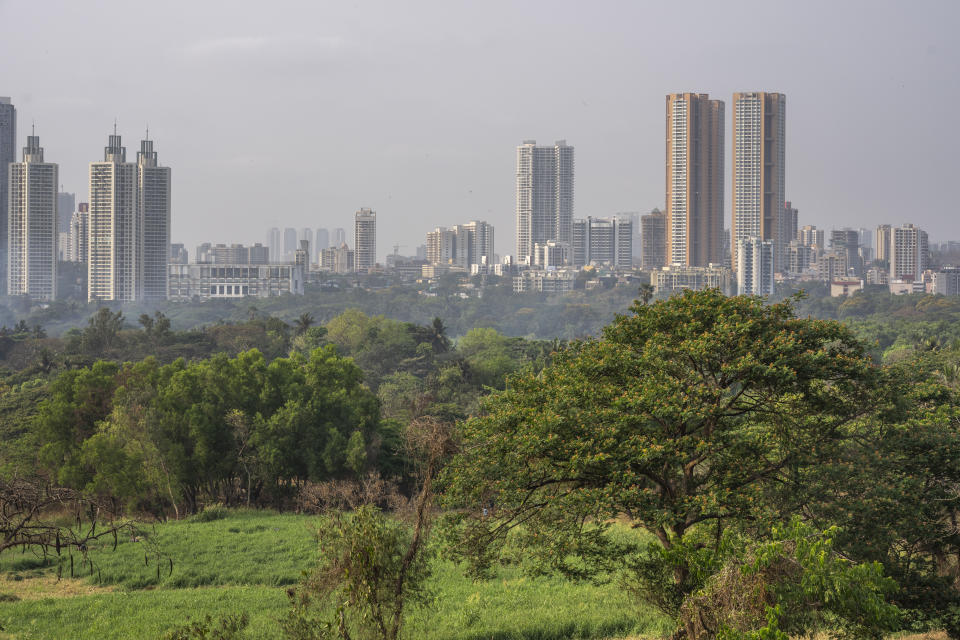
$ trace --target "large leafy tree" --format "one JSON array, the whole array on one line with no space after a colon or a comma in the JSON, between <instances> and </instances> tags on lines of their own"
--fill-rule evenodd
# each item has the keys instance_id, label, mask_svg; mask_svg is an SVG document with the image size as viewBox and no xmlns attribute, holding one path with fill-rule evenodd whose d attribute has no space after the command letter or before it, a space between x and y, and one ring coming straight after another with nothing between
<instances>
[{"instance_id":1,"label":"large leafy tree","mask_svg":"<svg viewBox=\"0 0 960 640\"><path fill-rule=\"evenodd\" d=\"M604 523L623 514L660 539L667 582L655 603L675 612L683 598L697 587L700 552L718 546L727 527L749 528L770 515L772 488L814 465L842 444L867 410L877 371L852 333L839 323L795 318L791 301L769 306L756 297L724 297L719 291L692 292L653 304L634 303L630 315L618 317L599 338L582 341L560 352L542 374L513 376L506 390L489 398L482 415L465 423L465 447L446 475L448 501L461 507L465 548L474 560L490 561L509 531L524 537L527 548L551 568L577 575L591 568L579 559L621 561L623 550L613 550Z\"/></svg>"}]
</instances>

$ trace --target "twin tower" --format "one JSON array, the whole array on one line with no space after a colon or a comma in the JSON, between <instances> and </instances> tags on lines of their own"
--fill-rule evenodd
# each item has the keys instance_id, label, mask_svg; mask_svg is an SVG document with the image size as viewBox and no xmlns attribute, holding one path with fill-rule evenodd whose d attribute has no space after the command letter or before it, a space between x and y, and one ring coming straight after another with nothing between
<instances>
[{"instance_id":1,"label":"twin tower","mask_svg":"<svg viewBox=\"0 0 960 640\"><path fill-rule=\"evenodd\" d=\"M668 265L703 266L725 263L724 218L724 158L725 106L723 101L710 99L708 94L677 93L666 95L666 257ZM732 223L730 231L730 256L733 269L737 269L739 247L752 240L770 244L774 271L781 270L785 248L796 233L795 221L785 205L785 97L782 93L746 92L733 94L733 138Z\"/></svg>"}]
</instances>

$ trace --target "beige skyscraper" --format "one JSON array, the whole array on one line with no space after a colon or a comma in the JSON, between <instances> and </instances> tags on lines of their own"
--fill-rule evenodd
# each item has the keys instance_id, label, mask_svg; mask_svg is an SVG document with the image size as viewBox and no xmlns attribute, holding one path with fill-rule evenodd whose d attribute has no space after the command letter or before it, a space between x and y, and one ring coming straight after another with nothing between
<instances>
[{"instance_id":1,"label":"beige skyscraper","mask_svg":"<svg viewBox=\"0 0 960 640\"><path fill-rule=\"evenodd\" d=\"M517 148L516 181L516 259L521 263L528 260L532 261L534 246L553 240L568 248L572 240L574 185L574 147L567 145L565 140L557 141L554 146L537 146L536 140L527 140Z\"/></svg>"},{"instance_id":2,"label":"beige skyscraper","mask_svg":"<svg viewBox=\"0 0 960 640\"><path fill-rule=\"evenodd\" d=\"M757 92L734 93L734 125L731 248L733 267L737 268L738 243L753 237L773 243L773 259L774 271L782 271L784 250L791 239L785 220L785 95L781 93Z\"/></svg>"},{"instance_id":3,"label":"beige skyscraper","mask_svg":"<svg viewBox=\"0 0 960 640\"><path fill-rule=\"evenodd\" d=\"M666 95L666 224L668 260L671 265L700 266L723 262L723 191L724 169L723 155L724 137L724 101L709 99L709 94L677 93Z\"/></svg>"},{"instance_id":4,"label":"beige skyscraper","mask_svg":"<svg viewBox=\"0 0 960 640\"><path fill-rule=\"evenodd\" d=\"M7 221L8 235L8 266L7 270L9 295L27 295L33 300L52 301L56 296L57 264L57 206L58 164L44 162L43 152L38 136L32 135L27 137L27 146L23 148L22 162L9 163L9 200Z\"/></svg>"}]
</instances>

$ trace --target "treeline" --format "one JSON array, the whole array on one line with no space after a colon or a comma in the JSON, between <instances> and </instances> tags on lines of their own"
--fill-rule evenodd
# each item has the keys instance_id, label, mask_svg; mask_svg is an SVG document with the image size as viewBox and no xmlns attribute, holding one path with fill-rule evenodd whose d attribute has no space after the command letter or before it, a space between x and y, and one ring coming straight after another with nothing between
<instances>
[{"instance_id":1,"label":"treeline","mask_svg":"<svg viewBox=\"0 0 960 640\"><path fill-rule=\"evenodd\" d=\"M406 469L397 433L413 418L432 415L448 421L466 417L489 388L503 388L505 376L526 367L542 368L555 344L505 337L490 329L471 330L454 345L439 318L424 327L349 311L318 327L310 314L304 314L291 325L260 313L236 325L221 324L198 331L175 332L163 314L140 317L140 330L125 329L122 314L102 307L85 327L56 340L32 334L1 336L40 353L41 361L6 375L0 410L0 466L8 475L42 473L58 484L113 502L115 508L167 517L193 513L209 502L284 507L295 505L304 485L331 479L361 477L373 470L386 477L401 477Z\"/></svg>"}]
</instances>

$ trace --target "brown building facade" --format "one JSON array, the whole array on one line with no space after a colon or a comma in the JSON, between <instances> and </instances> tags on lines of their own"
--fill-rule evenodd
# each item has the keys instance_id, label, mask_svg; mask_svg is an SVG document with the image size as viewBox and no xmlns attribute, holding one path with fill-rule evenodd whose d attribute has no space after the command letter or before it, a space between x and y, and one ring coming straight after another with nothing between
<instances>
[{"instance_id":1,"label":"brown building facade","mask_svg":"<svg viewBox=\"0 0 960 640\"><path fill-rule=\"evenodd\" d=\"M708 94L676 93L666 95L666 247L668 264L698 267L723 263L723 216L724 144L725 106L723 101L710 99Z\"/></svg>"}]
</instances>

